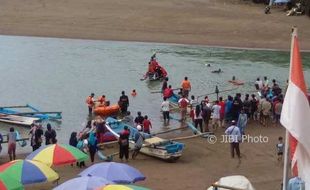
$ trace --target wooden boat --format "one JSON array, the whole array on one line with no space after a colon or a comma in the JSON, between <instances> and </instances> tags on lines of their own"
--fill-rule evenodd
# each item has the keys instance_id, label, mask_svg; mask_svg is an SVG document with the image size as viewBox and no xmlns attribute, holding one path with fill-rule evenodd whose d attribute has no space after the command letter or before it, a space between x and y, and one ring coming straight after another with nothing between
<instances>
[{"instance_id":1,"label":"wooden boat","mask_svg":"<svg viewBox=\"0 0 310 190\"><path fill-rule=\"evenodd\" d=\"M239 80L229 80L228 82L232 83L234 85L244 85L244 82Z\"/></svg>"},{"instance_id":2,"label":"wooden boat","mask_svg":"<svg viewBox=\"0 0 310 190\"><path fill-rule=\"evenodd\" d=\"M41 120L55 120L62 119L62 117L61 112L42 112L33 106L32 106L28 104L24 106L10 106L0 107L0 112L1 114L14 115L21 116L38 118ZM29 111L23 112L17 109L22 109L20 108L25 108L31 110Z\"/></svg>"},{"instance_id":3,"label":"wooden boat","mask_svg":"<svg viewBox=\"0 0 310 190\"><path fill-rule=\"evenodd\" d=\"M23 125L26 126L30 126L33 122L41 120L39 118L31 117L20 116L16 115L0 114L0 121L3 122L13 124Z\"/></svg>"},{"instance_id":4,"label":"wooden boat","mask_svg":"<svg viewBox=\"0 0 310 190\"><path fill-rule=\"evenodd\" d=\"M115 105L107 106L99 106L94 109L94 113L101 116L110 116L118 114L118 111L119 113L120 108L118 104L113 104Z\"/></svg>"},{"instance_id":5,"label":"wooden boat","mask_svg":"<svg viewBox=\"0 0 310 190\"><path fill-rule=\"evenodd\" d=\"M140 151L142 153L147 155L165 160L172 161L174 161L180 158L182 154L184 148L184 144L169 140L164 139L157 137L151 137L151 135L144 133L141 134L145 137L145 140L143 146ZM133 148L135 144L133 140L135 135L138 131L137 129L131 126L125 124L113 118L109 117L106 120L107 124L106 126L108 130L112 132L119 139L119 135L124 128L124 126L127 126L130 131L130 148Z\"/></svg>"}]
</instances>

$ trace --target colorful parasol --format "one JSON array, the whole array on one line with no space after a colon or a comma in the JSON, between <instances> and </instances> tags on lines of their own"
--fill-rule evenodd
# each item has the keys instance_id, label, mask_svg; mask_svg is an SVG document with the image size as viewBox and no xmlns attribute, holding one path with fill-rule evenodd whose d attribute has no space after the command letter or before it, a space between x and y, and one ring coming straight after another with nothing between
<instances>
[{"instance_id":1,"label":"colorful parasol","mask_svg":"<svg viewBox=\"0 0 310 190\"><path fill-rule=\"evenodd\" d=\"M143 187L132 185L106 185L108 186L104 186L96 189L97 190L151 190L151 189Z\"/></svg>"},{"instance_id":2,"label":"colorful parasol","mask_svg":"<svg viewBox=\"0 0 310 190\"><path fill-rule=\"evenodd\" d=\"M46 164L49 166L56 166L74 163L87 160L89 158L87 154L84 153L77 148L69 145L59 144L53 144L39 149L28 155L26 159L38 161Z\"/></svg>"},{"instance_id":3,"label":"colorful parasol","mask_svg":"<svg viewBox=\"0 0 310 190\"><path fill-rule=\"evenodd\" d=\"M0 190L24 190L23 185L19 182L13 178L8 175L6 175L2 173L0 175Z\"/></svg>"},{"instance_id":4,"label":"colorful parasol","mask_svg":"<svg viewBox=\"0 0 310 190\"><path fill-rule=\"evenodd\" d=\"M84 170L84 171L79 174L79 176L95 176L104 178L115 183L127 184L134 183L138 181L142 181L146 178L141 172L134 168L126 164L111 162L107 163L101 163L95 164Z\"/></svg>"},{"instance_id":5,"label":"colorful parasol","mask_svg":"<svg viewBox=\"0 0 310 190\"><path fill-rule=\"evenodd\" d=\"M110 184L115 184L103 178L92 176L86 176L84 177L78 177L67 181L61 184L52 190L73 190L71 189L78 190L93 190L98 187L103 186Z\"/></svg>"},{"instance_id":6,"label":"colorful parasol","mask_svg":"<svg viewBox=\"0 0 310 190\"><path fill-rule=\"evenodd\" d=\"M9 162L0 166L0 169L1 175L5 175L10 177L16 180L22 184L24 185L29 184L45 182L49 182L57 180L59 177L57 173L49 167L42 163L36 161L24 160L16 160Z\"/></svg>"}]
</instances>

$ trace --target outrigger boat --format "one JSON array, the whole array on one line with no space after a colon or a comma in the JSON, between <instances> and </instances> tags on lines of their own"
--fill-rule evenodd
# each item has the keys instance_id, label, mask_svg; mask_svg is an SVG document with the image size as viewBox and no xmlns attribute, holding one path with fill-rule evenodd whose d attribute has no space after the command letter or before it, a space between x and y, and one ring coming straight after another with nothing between
<instances>
[{"instance_id":1,"label":"outrigger boat","mask_svg":"<svg viewBox=\"0 0 310 190\"><path fill-rule=\"evenodd\" d=\"M20 116L16 115L0 114L0 121L2 122L21 125L28 126L30 126L32 123L40 120L39 118L31 117Z\"/></svg>"},{"instance_id":2,"label":"outrigger boat","mask_svg":"<svg viewBox=\"0 0 310 190\"><path fill-rule=\"evenodd\" d=\"M146 133L142 133L142 134L145 138L145 140L140 152L147 155L165 160L171 161L175 161L179 159L181 156L184 148L184 144L169 140L164 139L157 137L153 137L150 135ZM133 148L135 144L133 140L135 135L138 131L137 129L122 122L110 117L109 116L106 120L106 123L107 121L106 127L115 137L119 138L119 135L124 128L124 126L127 126L130 131L130 135L129 139L130 144L130 148Z\"/></svg>"},{"instance_id":3,"label":"outrigger boat","mask_svg":"<svg viewBox=\"0 0 310 190\"><path fill-rule=\"evenodd\" d=\"M42 112L36 108L28 104L24 106L8 106L0 107L0 114L22 116L25 118L30 117L29 122L31 118L37 118L41 120L57 120L62 119L62 117L61 112ZM16 109L22 109L20 108L25 108L31 110L29 111L23 112Z\"/></svg>"}]
</instances>

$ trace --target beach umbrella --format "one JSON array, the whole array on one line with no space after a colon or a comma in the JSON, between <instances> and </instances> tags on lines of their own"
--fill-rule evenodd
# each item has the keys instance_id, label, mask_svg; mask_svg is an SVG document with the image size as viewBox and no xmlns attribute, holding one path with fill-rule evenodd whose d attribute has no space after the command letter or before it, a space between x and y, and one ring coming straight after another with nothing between
<instances>
[{"instance_id":1,"label":"beach umbrella","mask_svg":"<svg viewBox=\"0 0 310 190\"><path fill-rule=\"evenodd\" d=\"M2 173L0 175L0 190L24 190L23 185L19 182L10 176L8 175L6 175Z\"/></svg>"},{"instance_id":2,"label":"beach umbrella","mask_svg":"<svg viewBox=\"0 0 310 190\"><path fill-rule=\"evenodd\" d=\"M97 187L104 186L110 184L115 184L105 179L100 177L90 176L85 176L83 177L79 177L69 180L65 182L53 189L54 190L73 190L71 189L78 190L93 190Z\"/></svg>"},{"instance_id":3,"label":"beach umbrella","mask_svg":"<svg viewBox=\"0 0 310 190\"><path fill-rule=\"evenodd\" d=\"M132 185L108 185L95 189L98 190L151 190L151 189L143 187Z\"/></svg>"},{"instance_id":4,"label":"beach umbrella","mask_svg":"<svg viewBox=\"0 0 310 190\"><path fill-rule=\"evenodd\" d=\"M42 163L36 161L26 160L15 160L4 164L0 166L0 171L1 175L4 175L9 176L24 185L29 184L45 182L49 182L57 180L59 177L57 173L49 167Z\"/></svg>"},{"instance_id":5,"label":"beach umbrella","mask_svg":"<svg viewBox=\"0 0 310 190\"><path fill-rule=\"evenodd\" d=\"M61 144L52 144L54 145L49 145L45 147L42 147L33 152L29 155L28 155L26 159L38 161L46 164L49 166L55 166L69 164L73 163L87 160L89 158L88 155L81 151L77 148L69 145Z\"/></svg>"},{"instance_id":6,"label":"beach umbrella","mask_svg":"<svg viewBox=\"0 0 310 190\"><path fill-rule=\"evenodd\" d=\"M101 177L113 182L118 183L136 183L134 182L145 180L145 177L141 172L134 168L126 164L111 162L107 162L109 163L103 163L95 164L88 168L79 174L81 176L94 176Z\"/></svg>"}]
</instances>

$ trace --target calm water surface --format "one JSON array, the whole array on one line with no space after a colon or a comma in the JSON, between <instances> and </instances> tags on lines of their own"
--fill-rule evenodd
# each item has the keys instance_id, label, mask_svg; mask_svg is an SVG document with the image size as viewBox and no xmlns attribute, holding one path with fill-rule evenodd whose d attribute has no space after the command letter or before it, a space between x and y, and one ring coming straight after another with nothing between
<instances>
[{"instance_id":1,"label":"calm water surface","mask_svg":"<svg viewBox=\"0 0 310 190\"><path fill-rule=\"evenodd\" d=\"M0 76L1 80L0 91L0 105L24 105L28 103L38 107L43 111L63 111L63 119L61 124L53 123L53 126L58 128L58 140L63 143L67 143L71 132L80 130L86 123L88 110L84 100L93 91L97 96L105 94L112 103L116 103L123 89L129 94L132 89L137 89L138 96L134 98L130 97L130 111L135 115L139 110L150 117L156 131L161 130L162 124L160 111L161 95L149 93L162 87L160 83L151 83L139 80L146 71L148 61L152 53L156 51L159 62L165 67L169 74L169 83L175 87L179 85L184 76L188 76L193 86L192 94L199 95L213 92L217 84L220 90L234 88L227 81L234 76L246 82L244 86L230 93L254 91L252 83L258 77L267 76L271 79L276 78L283 87L288 76L289 58L289 52L241 50L236 50L198 46L146 43L122 42L63 39L50 38L0 36ZM308 85L310 81L310 54L305 53L302 58L305 69L305 75ZM220 68L225 72L219 74L212 74L211 71ZM2 132L8 131L8 126L0 123ZM26 127L19 130L25 135L28 131ZM172 123L172 127L177 127L179 123ZM206 64L211 64L211 67L206 67Z\"/></svg>"}]
</instances>

